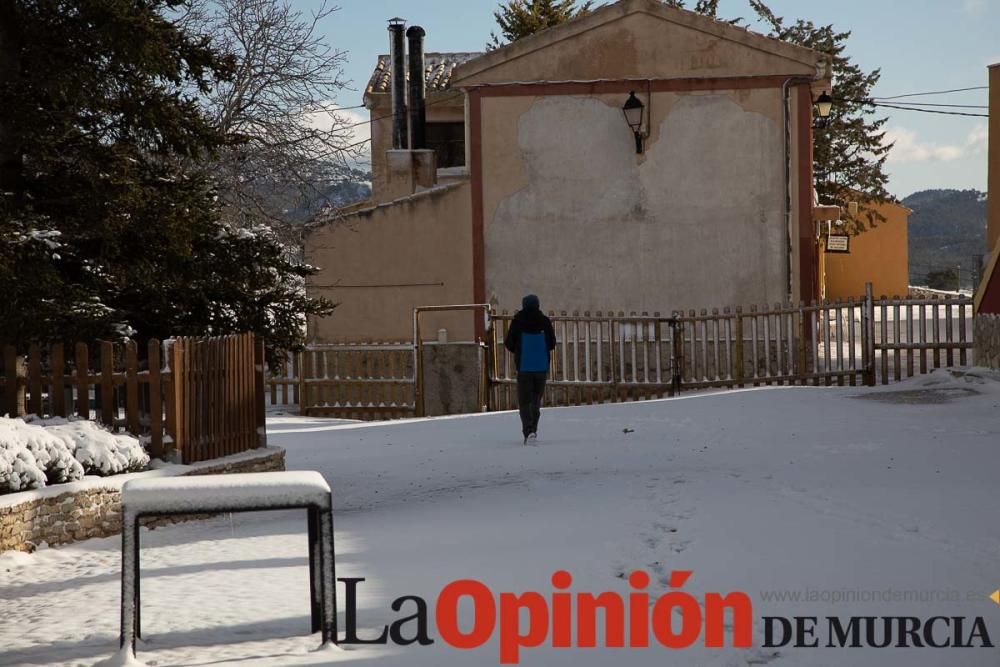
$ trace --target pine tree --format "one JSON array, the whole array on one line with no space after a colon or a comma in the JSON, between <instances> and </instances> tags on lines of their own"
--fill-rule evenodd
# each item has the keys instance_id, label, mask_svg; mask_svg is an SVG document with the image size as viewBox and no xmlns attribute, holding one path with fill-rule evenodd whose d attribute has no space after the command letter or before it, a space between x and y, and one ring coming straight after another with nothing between
<instances>
[{"instance_id":1,"label":"pine tree","mask_svg":"<svg viewBox=\"0 0 1000 667\"><path fill-rule=\"evenodd\" d=\"M487 50L493 50L516 40L568 21L589 12L593 1L589 0L577 7L576 0L509 0L500 4L499 9L493 13L502 34L498 37L495 33L491 33L491 42L486 46Z\"/></svg>"},{"instance_id":2,"label":"pine tree","mask_svg":"<svg viewBox=\"0 0 1000 667\"><path fill-rule=\"evenodd\" d=\"M888 178L884 166L893 144L885 142L885 117L876 118L877 107L870 103L871 93L880 78L880 69L867 72L851 60L846 50L851 31L838 31L831 25L817 25L810 21L800 19L791 24L775 14L762 0L748 0L752 9L768 28L772 37L827 54L831 60L835 103L826 126L814 128L814 161L815 187L821 204L843 205L850 201L859 201L858 217L846 221L853 232L860 233L885 219L877 210L878 205L895 199L886 189ZM693 11L717 19L718 0L697 0ZM664 0L665 4L684 9L685 0ZM744 18L734 18L729 23L745 24Z\"/></svg>"},{"instance_id":3,"label":"pine tree","mask_svg":"<svg viewBox=\"0 0 1000 667\"><path fill-rule=\"evenodd\" d=\"M301 336L303 315L329 312L330 303L308 300L300 286L309 268L288 261L279 243L266 233L235 237L219 219L217 187L212 175L198 165L230 141L203 113L197 99L233 70L233 60L219 56L208 40L191 36L166 15L184 7L184 0L6 0L0 4L0 154L0 310L0 340L22 346L31 341L207 334L253 329L274 345L290 345Z\"/></svg>"},{"instance_id":4,"label":"pine tree","mask_svg":"<svg viewBox=\"0 0 1000 667\"><path fill-rule=\"evenodd\" d=\"M876 209L877 205L894 199L886 189L888 178L884 166L893 144L886 143L884 126L888 119L875 117L878 109L871 102L871 94L881 75L879 68L867 73L847 55L847 45L851 31L838 31L831 25L817 26L811 21L801 19L789 25L759 0L751 0L751 5L758 15L771 29L771 36L827 54L831 58L834 103L828 123L814 131L814 166L816 191L822 204L843 205L850 200L859 200L860 208L858 217L847 222L859 233L885 219Z\"/></svg>"}]
</instances>

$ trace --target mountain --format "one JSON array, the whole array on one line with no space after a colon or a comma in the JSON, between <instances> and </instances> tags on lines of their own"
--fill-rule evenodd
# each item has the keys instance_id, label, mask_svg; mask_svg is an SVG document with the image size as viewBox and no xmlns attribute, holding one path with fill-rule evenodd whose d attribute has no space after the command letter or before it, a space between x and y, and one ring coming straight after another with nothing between
<instances>
[{"instance_id":1,"label":"mountain","mask_svg":"<svg viewBox=\"0 0 1000 667\"><path fill-rule=\"evenodd\" d=\"M332 185L316 185L316 191L307 197L300 197L293 208L285 212L289 220L299 223L305 223L324 206L328 205L337 208L371 197L371 173L352 170L344 176L344 180Z\"/></svg>"},{"instance_id":2,"label":"mountain","mask_svg":"<svg viewBox=\"0 0 1000 667\"><path fill-rule=\"evenodd\" d=\"M917 192L903 199L901 203L912 210L909 220L908 235L910 285L926 285L926 274L932 271L940 271L952 268L958 270L963 288L973 288L976 257L986 255L986 193L971 190L928 190Z\"/></svg>"}]
</instances>

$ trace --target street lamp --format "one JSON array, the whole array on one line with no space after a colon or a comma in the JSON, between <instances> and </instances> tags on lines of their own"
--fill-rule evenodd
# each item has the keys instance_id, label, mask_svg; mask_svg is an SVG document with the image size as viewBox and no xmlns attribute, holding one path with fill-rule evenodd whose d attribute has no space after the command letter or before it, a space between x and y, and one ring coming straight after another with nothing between
<instances>
[{"instance_id":1,"label":"street lamp","mask_svg":"<svg viewBox=\"0 0 1000 667\"><path fill-rule=\"evenodd\" d=\"M825 91L814 101L814 108L816 116L814 123L814 127L818 129L827 127L833 104L833 98Z\"/></svg>"},{"instance_id":2,"label":"street lamp","mask_svg":"<svg viewBox=\"0 0 1000 667\"><path fill-rule=\"evenodd\" d=\"M636 153L640 155L643 151L642 132L642 127L644 111L644 106L640 100L636 97L634 91L630 91L629 96L622 108L623 113L626 121L635 136L636 148Z\"/></svg>"}]
</instances>

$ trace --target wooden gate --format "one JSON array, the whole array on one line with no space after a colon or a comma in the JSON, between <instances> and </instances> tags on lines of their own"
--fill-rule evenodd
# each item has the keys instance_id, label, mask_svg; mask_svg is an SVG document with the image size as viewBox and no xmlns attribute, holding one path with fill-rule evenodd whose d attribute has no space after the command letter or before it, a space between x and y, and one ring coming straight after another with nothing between
<instances>
[{"instance_id":1,"label":"wooden gate","mask_svg":"<svg viewBox=\"0 0 1000 667\"><path fill-rule=\"evenodd\" d=\"M266 445L265 417L263 399L263 374L256 369L263 369L264 345L256 341L252 333L213 337L176 337L168 342L169 373L166 390L171 399L167 401L167 426L176 450L180 451L184 464L226 456Z\"/></svg>"},{"instance_id":2,"label":"wooden gate","mask_svg":"<svg viewBox=\"0 0 1000 667\"><path fill-rule=\"evenodd\" d=\"M872 307L871 321L873 328L875 373L882 384L929 372L935 368L970 365L976 362L972 357L973 343L973 297L960 297L904 299L897 296L890 298L883 296Z\"/></svg>"}]
</instances>

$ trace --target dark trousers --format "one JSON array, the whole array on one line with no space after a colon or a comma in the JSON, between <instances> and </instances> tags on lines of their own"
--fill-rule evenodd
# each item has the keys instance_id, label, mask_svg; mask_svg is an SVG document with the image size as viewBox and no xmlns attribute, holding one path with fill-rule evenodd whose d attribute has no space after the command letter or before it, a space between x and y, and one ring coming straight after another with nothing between
<instances>
[{"instance_id":1,"label":"dark trousers","mask_svg":"<svg viewBox=\"0 0 1000 667\"><path fill-rule=\"evenodd\" d=\"M517 372L517 389L519 409L522 426L522 431L524 436L537 431L542 399L547 378L547 372Z\"/></svg>"}]
</instances>

